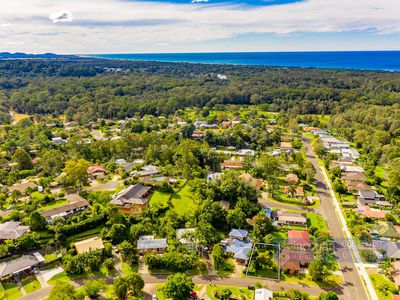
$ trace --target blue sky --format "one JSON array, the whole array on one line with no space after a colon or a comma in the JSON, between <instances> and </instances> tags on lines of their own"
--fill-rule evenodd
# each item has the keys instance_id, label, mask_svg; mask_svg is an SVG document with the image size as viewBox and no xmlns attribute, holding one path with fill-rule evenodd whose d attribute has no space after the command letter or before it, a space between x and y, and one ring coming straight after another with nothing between
<instances>
[{"instance_id":1,"label":"blue sky","mask_svg":"<svg viewBox=\"0 0 400 300\"><path fill-rule=\"evenodd\" d=\"M0 51L39 53L47 52L64 53L131 53L253 51L390 50L400 50L400 1L388 0L204 0L135 0L20 0L16 1L2 0L8 2L0 9Z\"/></svg>"}]
</instances>

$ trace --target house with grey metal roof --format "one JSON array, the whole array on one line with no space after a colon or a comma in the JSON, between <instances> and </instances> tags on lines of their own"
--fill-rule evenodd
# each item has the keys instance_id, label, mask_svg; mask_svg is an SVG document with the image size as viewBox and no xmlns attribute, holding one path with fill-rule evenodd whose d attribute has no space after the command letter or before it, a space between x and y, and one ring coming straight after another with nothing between
<instances>
[{"instance_id":1,"label":"house with grey metal roof","mask_svg":"<svg viewBox=\"0 0 400 300\"><path fill-rule=\"evenodd\" d=\"M137 245L138 253L142 255L146 253L151 252L164 253L166 250L168 245L167 243L167 239L163 238L159 239L155 239L154 236L141 236L137 242Z\"/></svg>"},{"instance_id":2,"label":"house with grey metal roof","mask_svg":"<svg viewBox=\"0 0 400 300\"><path fill-rule=\"evenodd\" d=\"M248 232L247 230L237 229L231 229L231 231L229 233L229 237L232 238L236 238L240 240L244 240L248 236Z\"/></svg>"},{"instance_id":3,"label":"house with grey metal roof","mask_svg":"<svg viewBox=\"0 0 400 300\"><path fill-rule=\"evenodd\" d=\"M13 276L17 276L23 273L30 273L34 267L39 266L44 260L43 256L37 252L30 255L25 255L16 259L1 263L0 264L0 279L7 278Z\"/></svg>"},{"instance_id":4,"label":"house with grey metal roof","mask_svg":"<svg viewBox=\"0 0 400 300\"><path fill-rule=\"evenodd\" d=\"M29 230L29 226L20 225L23 223L19 222L5 222L7 223L0 224L0 240L10 240L18 238L23 235L23 234Z\"/></svg>"},{"instance_id":5,"label":"house with grey metal roof","mask_svg":"<svg viewBox=\"0 0 400 300\"><path fill-rule=\"evenodd\" d=\"M145 186L140 183L136 183L138 184L132 185L118 193L109 203L115 204L119 208L121 212L126 213L131 213L135 210L139 212L146 207L151 195L150 190L151 192L151 186Z\"/></svg>"}]
</instances>

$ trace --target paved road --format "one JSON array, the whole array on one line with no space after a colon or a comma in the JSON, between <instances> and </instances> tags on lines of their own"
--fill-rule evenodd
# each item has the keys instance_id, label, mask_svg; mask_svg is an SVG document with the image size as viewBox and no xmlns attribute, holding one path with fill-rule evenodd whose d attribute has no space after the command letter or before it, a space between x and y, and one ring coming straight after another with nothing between
<instances>
[{"instance_id":1,"label":"paved road","mask_svg":"<svg viewBox=\"0 0 400 300\"><path fill-rule=\"evenodd\" d=\"M272 290L277 291L282 287L286 290L293 289L299 289L312 295L316 296L323 292L329 291L316 286L310 286L304 284L300 285L296 283L284 282L279 282L271 280L263 280L258 278L224 277L216 275L200 275L192 277L194 284L209 284L224 285L242 287L246 287L249 285L254 285L256 281L261 283L265 286ZM48 286L17 299L21 300L40 300L48 297L53 286ZM142 276L146 284L150 284L165 283L168 275L152 275L144 274ZM83 286L83 281L70 282L77 288ZM112 276L105 278L105 279L108 284L112 284L114 278ZM338 288L335 292L340 293Z\"/></svg>"},{"instance_id":2,"label":"paved road","mask_svg":"<svg viewBox=\"0 0 400 300\"><path fill-rule=\"evenodd\" d=\"M316 174L315 176L317 192L320 198L321 206L320 205L321 212L327 222L328 227L335 241L335 252L340 268L343 273L343 283L340 297L344 299L361 300L369 299L369 296L366 291L352 256L340 222L326 184L310 142L308 138L303 137L303 141L306 147L306 153L309 160L314 166L316 170Z\"/></svg>"}]
</instances>

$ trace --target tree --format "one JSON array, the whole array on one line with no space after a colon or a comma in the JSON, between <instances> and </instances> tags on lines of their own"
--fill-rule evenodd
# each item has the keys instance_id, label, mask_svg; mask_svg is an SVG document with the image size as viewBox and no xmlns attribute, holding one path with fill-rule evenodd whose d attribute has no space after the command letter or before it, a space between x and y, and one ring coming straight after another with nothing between
<instances>
[{"instance_id":1,"label":"tree","mask_svg":"<svg viewBox=\"0 0 400 300\"><path fill-rule=\"evenodd\" d=\"M88 280L84 281L84 286L83 288L85 296L86 294L89 298L93 299L97 299L102 291L104 290L106 282L102 279L98 279L100 280Z\"/></svg>"},{"instance_id":2,"label":"tree","mask_svg":"<svg viewBox=\"0 0 400 300\"><path fill-rule=\"evenodd\" d=\"M194 284L191 278L182 273L176 273L176 274L168 276L166 284L164 290L165 295L167 298L171 298L175 300L182 300L187 299L194 286Z\"/></svg>"},{"instance_id":3,"label":"tree","mask_svg":"<svg viewBox=\"0 0 400 300\"><path fill-rule=\"evenodd\" d=\"M118 245L117 246L117 247L121 254L123 260L126 261L131 262L135 253L135 247L129 241L125 240L123 242Z\"/></svg>"},{"instance_id":4,"label":"tree","mask_svg":"<svg viewBox=\"0 0 400 300\"><path fill-rule=\"evenodd\" d=\"M222 267L224 263L225 259L224 258L224 252L222 246L218 244L215 244L212 251L212 255L214 263L215 269L218 269Z\"/></svg>"},{"instance_id":5,"label":"tree","mask_svg":"<svg viewBox=\"0 0 400 300\"><path fill-rule=\"evenodd\" d=\"M125 225L123 224L113 224L109 230L107 230L106 238L110 239L112 244L118 244L125 240L126 232L127 230Z\"/></svg>"},{"instance_id":6,"label":"tree","mask_svg":"<svg viewBox=\"0 0 400 300\"><path fill-rule=\"evenodd\" d=\"M323 259L317 258L315 258L310 264L308 269L310 277L311 277L313 281L320 282L322 282L325 278L331 274L331 272L327 267L324 262Z\"/></svg>"},{"instance_id":7,"label":"tree","mask_svg":"<svg viewBox=\"0 0 400 300\"><path fill-rule=\"evenodd\" d=\"M338 300L339 298L335 292L330 291L330 292L325 293L321 293L318 299L319 300Z\"/></svg>"},{"instance_id":8,"label":"tree","mask_svg":"<svg viewBox=\"0 0 400 300\"><path fill-rule=\"evenodd\" d=\"M47 224L46 220L39 212L35 211L31 213L29 220L29 225L32 231L42 231L46 229Z\"/></svg>"},{"instance_id":9,"label":"tree","mask_svg":"<svg viewBox=\"0 0 400 300\"><path fill-rule=\"evenodd\" d=\"M40 169L43 173L44 175L49 176L55 175L61 172L64 166L65 156L60 150L52 149L51 149L42 154L41 159L40 159L38 164Z\"/></svg>"},{"instance_id":10,"label":"tree","mask_svg":"<svg viewBox=\"0 0 400 300\"><path fill-rule=\"evenodd\" d=\"M143 289L145 284L143 278L137 273L131 273L126 276L126 280L128 284L129 288L132 292L134 296L138 296L141 293Z\"/></svg>"},{"instance_id":11,"label":"tree","mask_svg":"<svg viewBox=\"0 0 400 300\"><path fill-rule=\"evenodd\" d=\"M119 276L115 278L113 285L114 293L116 297L120 300L122 300L126 299L128 291L128 284L126 278L122 276Z\"/></svg>"},{"instance_id":12,"label":"tree","mask_svg":"<svg viewBox=\"0 0 400 300\"><path fill-rule=\"evenodd\" d=\"M12 161L18 164L18 169L21 170L25 170L32 169L33 165L32 163L32 159L27 151L26 151L22 148L17 148L12 157Z\"/></svg>"},{"instance_id":13,"label":"tree","mask_svg":"<svg viewBox=\"0 0 400 300\"><path fill-rule=\"evenodd\" d=\"M68 160L65 165L64 171L66 174L64 180L64 184L66 187L70 187L74 188L76 187L80 188L83 186L88 185L88 174L87 170L89 166L89 162L83 159L78 159L80 160Z\"/></svg>"},{"instance_id":14,"label":"tree","mask_svg":"<svg viewBox=\"0 0 400 300\"><path fill-rule=\"evenodd\" d=\"M67 282L59 281L58 281L51 291L48 299L51 300L64 300L66 299L71 300L75 300L79 299L75 290L75 287L71 284Z\"/></svg>"},{"instance_id":15,"label":"tree","mask_svg":"<svg viewBox=\"0 0 400 300\"><path fill-rule=\"evenodd\" d=\"M222 290L218 292L217 298L222 300L226 300L230 299L231 295L232 295L232 291L231 290L227 288L223 288Z\"/></svg>"},{"instance_id":16,"label":"tree","mask_svg":"<svg viewBox=\"0 0 400 300\"><path fill-rule=\"evenodd\" d=\"M306 293L304 293L296 289L290 289L287 294L289 299L294 300L308 300L310 298L308 294Z\"/></svg>"},{"instance_id":17,"label":"tree","mask_svg":"<svg viewBox=\"0 0 400 300\"><path fill-rule=\"evenodd\" d=\"M272 232L273 230L274 229L270 219L266 216L264 212L262 211L254 218L253 233L254 239L259 242L263 241L264 237L268 234Z\"/></svg>"}]
</instances>

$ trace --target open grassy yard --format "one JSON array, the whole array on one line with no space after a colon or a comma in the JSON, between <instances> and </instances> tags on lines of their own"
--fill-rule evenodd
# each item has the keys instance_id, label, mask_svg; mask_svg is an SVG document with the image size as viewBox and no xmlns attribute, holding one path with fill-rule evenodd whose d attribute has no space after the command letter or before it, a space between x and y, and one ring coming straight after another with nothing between
<instances>
[{"instance_id":1,"label":"open grassy yard","mask_svg":"<svg viewBox=\"0 0 400 300\"><path fill-rule=\"evenodd\" d=\"M377 293L379 299L382 300L391 300L392 298L392 293L396 291L397 289L394 283L381 274L371 274L370 277L371 280L375 290Z\"/></svg>"},{"instance_id":2,"label":"open grassy yard","mask_svg":"<svg viewBox=\"0 0 400 300\"><path fill-rule=\"evenodd\" d=\"M323 231L328 231L327 225L325 220L321 215L314 213L307 213L307 224L308 228L313 227Z\"/></svg>"},{"instance_id":3,"label":"open grassy yard","mask_svg":"<svg viewBox=\"0 0 400 300\"><path fill-rule=\"evenodd\" d=\"M65 200L59 200L45 205L40 207L38 210L39 211L47 210L50 209L64 205L64 204L68 204L69 203L68 200L64 199Z\"/></svg>"},{"instance_id":4,"label":"open grassy yard","mask_svg":"<svg viewBox=\"0 0 400 300\"><path fill-rule=\"evenodd\" d=\"M250 290L246 288L240 288L232 286L215 286L207 285L206 289L207 293L207 295L211 300L215 300L219 299L214 296L216 292L219 292L225 289L229 289L232 293L232 298L249 300L253 299L253 291Z\"/></svg>"},{"instance_id":5,"label":"open grassy yard","mask_svg":"<svg viewBox=\"0 0 400 300\"><path fill-rule=\"evenodd\" d=\"M92 237L93 236L99 234L102 229L102 227L97 227L92 229L67 237L67 242L69 243Z\"/></svg>"},{"instance_id":6,"label":"open grassy yard","mask_svg":"<svg viewBox=\"0 0 400 300\"><path fill-rule=\"evenodd\" d=\"M22 120L30 117L30 115L26 114L24 114L13 112L13 118L15 123L19 123Z\"/></svg>"},{"instance_id":7,"label":"open grassy yard","mask_svg":"<svg viewBox=\"0 0 400 300\"><path fill-rule=\"evenodd\" d=\"M55 253L51 253L49 254L48 254L44 256L45 262L50 262L56 260L58 257L59 256Z\"/></svg>"},{"instance_id":8,"label":"open grassy yard","mask_svg":"<svg viewBox=\"0 0 400 300\"><path fill-rule=\"evenodd\" d=\"M185 214L191 211L192 211L195 206L195 205L192 193L191 194L189 185L185 185L179 192L172 195L171 201L175 211L179 214Z\"/></svg>"},{"instance_id":9,"label":"open grassy yard","mask_svg":"<svg viewBox=\"0 0 400 300\"><path fill-rule=\"evenodd\" d=\"M138 266L137 264L133 265L131 265L125 262L123 262L121 263L122 267L122 273L126 275L127 274L131 273L138 272Z\"/></svg>"},{"instance_id":10,"label":"open grassy yard","mask_svg":"<svg viewBox=\"0 0 400 300\"><path fill-rule=\"evenodd\" d=\"M106 276L115 275L116 273L115 269L109 271L102 267L100 271L96 271L94 272L75 275L69 275L64 271L52 277L48 282L50 284L54 284L59 281L65 282L73 280L91 279L95 279L97 277L102 277Z\"/></svg>"},{"instance_id":11,"label":"open grassy yard","mask_svg":"<svg viewBox=\"0 0 400 300\"><path fill-rule=\"evenodd\" d=\"M159 191L155 191L152 196L149 203L151 204L149 205L156 205L164 207L167 206L168 201L171 197L171 194L167 193L164 193Z\"/></svg>"},{"instance_id":12,"label":"open grassy yard","mask_svg":"<svg viewBox=\"0 0 400 300\"><path fill-rule=\"evenodd\" d=\"M41 285L38 280L34 277L23 281L22 284L26 293L30 293L37 290L41 288Z\"/></svg>"},{"instance_id":13,"label":"open grassy yard","mask_svg":"<svg viewBox=\"0 0 400 300\"><path fill-rule=\"evenodd\" d=\"M18 298L22 296L22 292L19 290L17 285L13 283L5 283L3 284L2 285L2 290L0 294L1 298L2 299L13 300Z\"/></svg>"}]
</instances>

